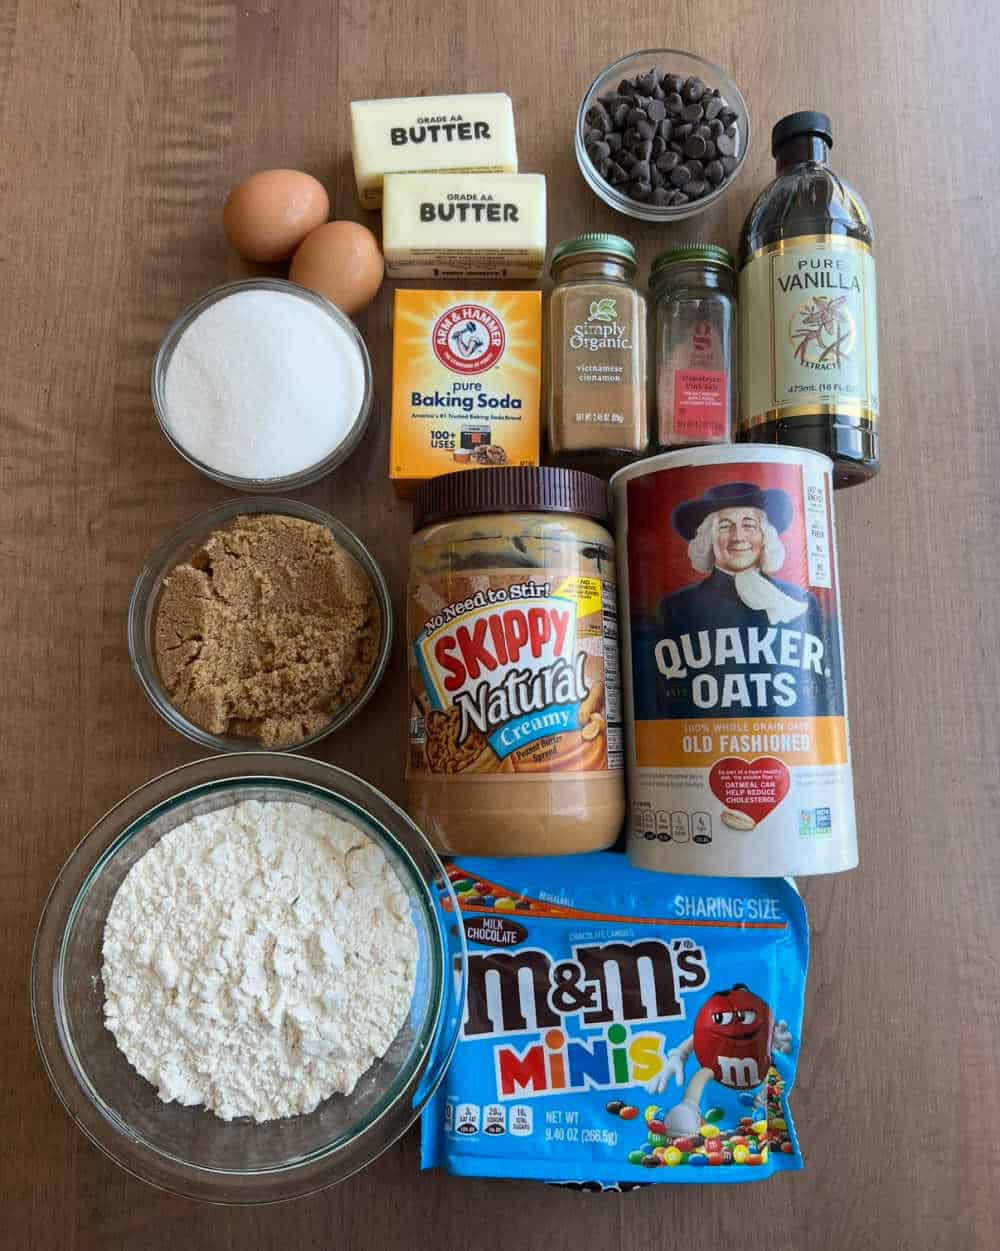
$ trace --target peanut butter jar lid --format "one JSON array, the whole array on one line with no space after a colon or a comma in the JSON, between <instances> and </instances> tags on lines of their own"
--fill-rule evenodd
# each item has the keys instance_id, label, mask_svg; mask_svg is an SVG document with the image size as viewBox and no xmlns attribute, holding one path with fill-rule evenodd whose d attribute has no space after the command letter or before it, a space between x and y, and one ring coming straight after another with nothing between
<instances>
[{"instance_id":1,"label":"peanut butter jar lid","mask_svg":"<svg viewBox=\"0 0 1000 1251\"><path fill-rule=\"evenodd\" d=\"M413 527L416 532L431 523L450 518L493 513L526 512L556 512L584 516L604 525L609 524L610 514L607 487L604 481L583 471L554 467L495 467L456 472L428 480L419 487L415 500Z\"/></svg>"}]
</instances>

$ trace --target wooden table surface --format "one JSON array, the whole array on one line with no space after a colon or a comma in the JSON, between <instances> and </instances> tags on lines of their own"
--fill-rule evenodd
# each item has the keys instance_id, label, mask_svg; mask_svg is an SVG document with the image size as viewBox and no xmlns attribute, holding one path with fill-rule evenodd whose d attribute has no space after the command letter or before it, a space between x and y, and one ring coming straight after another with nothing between
<instances>
[{"instance_id":1,"label":"wooden table surface","mask_svg":"<svg viewBox=\"0 0 1000 1251\"><path fill-rule=\"evenodd\" d=\"M6 781L0 800L0 1245L43 1251L72 1248L535 1247L772 1246L987 1251L1000 1245L998 913L1000 906L997 610L999 318L997 11L984 0L938 5L889 0L582 6L406 0L383 9L353 0L6 0L0 7L0 290L0 705ZM361 220L350 166L348 102L359 97L505 89L513 97L523 169L548 174L550 240L586 229L625 230L648 260L665 243L707 238L733 246L747 206L772 175L769 126L793 108L825 108L835 120L835 166L863 192L877 225L885 468L875 483L838 496L840 553L862 863L856 873L804 882L814 941L801 1065L793 1103L808 1170L750 1187L670 1188L598 1199L530 1184L472 1183L419 1172L415 1131L356 1180L301 1202L258 1211L209 1208L155 1192L108 1162L68 1121L42 1072L32 1036L27 989L33 930L54 874L87 827L132 787L200 754L151 711L130 672L124 632L128 591L146 555L168 530L228 494L181 462L158 434L147 393L151 360L167 323L205 288L254 272L225 246L219 212L229 184L262 166L303 167L327 183L336 215ZM721 209L669 233L616 218L583 185L570 142L578 97L596 69L629 50L666 44L691 49L727 67L744 89L758 131L750 162ZM342 517L376 553L401 610L410 516L386 483L391 286L359 320L371 348L378 393L374 429L347 465L300 496ZM322 744L316 754L362 773L397 798L402 794L404 672L400 639L386 680L360 723Z\"/></svg>"}]
</instances>

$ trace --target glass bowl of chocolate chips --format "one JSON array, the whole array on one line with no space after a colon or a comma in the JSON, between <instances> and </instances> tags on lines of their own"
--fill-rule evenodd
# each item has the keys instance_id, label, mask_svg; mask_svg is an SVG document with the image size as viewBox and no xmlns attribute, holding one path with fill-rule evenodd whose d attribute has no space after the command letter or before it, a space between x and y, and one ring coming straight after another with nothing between
<instances>
[{"instance_id":1,"label":"glass bowl of chocolate chips","mask_svg":"<svg viewBox=\"0 0 1000 1251\"><path fill-rule=\"evenodd\" d=\"M741 170L750 147L751 133L749 112L740 89L722 69L691 53L663 49L634 52L600 71L584 95L577 118L575 149L581 173L593 191L612 208L632 218L660 223L688 218L706 209L725 193Z\"/></svg>"}]
</instances>

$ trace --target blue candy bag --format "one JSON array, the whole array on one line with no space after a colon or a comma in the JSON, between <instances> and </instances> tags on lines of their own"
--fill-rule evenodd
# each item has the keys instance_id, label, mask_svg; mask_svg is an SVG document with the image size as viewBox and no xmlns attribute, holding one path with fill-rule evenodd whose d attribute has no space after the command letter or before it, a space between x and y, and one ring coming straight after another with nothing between
<instances>
[{"instance_id":1,"label":"blue candy bag","mask_svg":"<svg viewBox=\"0 0 1000 1251\"><path fill-rule=\"evenodd\" d=\"M470 954L463 1030L448 1073L422 1116L422 1164L463 1176L508 1177L595 1184L752 1181L803 1165L786 1100L796 1076L808 955L807 917L801 900L790 881L674 876L635 869L621 853L600 854L512 860L460 858L448 866Z\"/></svg>"}]
</instances>

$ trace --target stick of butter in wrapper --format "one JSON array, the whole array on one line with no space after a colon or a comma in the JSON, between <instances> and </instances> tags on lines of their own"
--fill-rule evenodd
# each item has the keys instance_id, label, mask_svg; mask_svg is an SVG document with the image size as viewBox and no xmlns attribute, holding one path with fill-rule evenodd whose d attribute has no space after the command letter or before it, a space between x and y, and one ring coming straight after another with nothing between
<instances>
[{"instance_id":1,"label":"stick of butter in wrapper","mask_svg":"<svg viewBox=\"0 0 1000 1251\"><path fill-rule=\"evenodd\" d=\"M381 208L383 180L387 174L408 172L419 173L447 171L517 172L518 164L511 98L503 93L478 94L351 102L353 160L359 198L364 209Z\"/></svg>"},{"instance_id":2,"label":"stick of butter in wrapper","mask_svg":"<svg viewBox=\"0 0 1000 1251\"><path fill-rule=\"evenodd\" d=\"M453 277L536 279L541 275L546 252L546 195L544 174L444 174L390 174L385 177L383 195L383 248L388 276L396 278Z\"/></svg>"},{"instance_id":3,"label":"stick of butter in wrapper","mask_svg":"<svg viewBox=\"0 0 1000 1251\"><path fill-rule=\"evenodd\" d=\"M647 1183L719 1183L752 1181L804 1167L788 1106L799 1054L808 952L808 918L793 883L785 879L698 878L656 873L634 867L620 852L516 859L458 858L447 867L468 949L466 1008L459 1042L444 1081L422 1115L422 1164L462 1176L528 1178L598 1189L624 1189Z\"/></svg>"}]
</instances>

